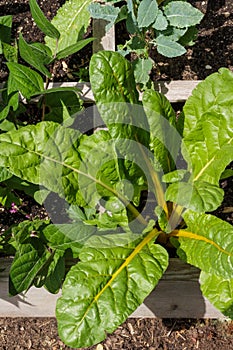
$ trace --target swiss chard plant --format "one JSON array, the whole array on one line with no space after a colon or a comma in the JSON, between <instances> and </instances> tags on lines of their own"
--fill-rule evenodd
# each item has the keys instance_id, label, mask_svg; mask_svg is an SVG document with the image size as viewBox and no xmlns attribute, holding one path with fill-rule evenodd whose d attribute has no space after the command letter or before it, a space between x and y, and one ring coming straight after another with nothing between
<instances>
[{"instance_id":1,"label":"swiss chard plant","mask_svg":"<svg viewBox=\"0 0 233 350\"><path fill-rule=\"evenodd\" d=\"M118 50L123 56L132 53L138 57L134 60L135 76L136 82L144 85L148 83L149 78L148 74L156 63L151 59L151 49L156 48L159 53L166 57L175 57L183 55L186 51L185 47L193 45L197 34L196 24L199 24L203 17L202 13L185 0L127 0L123 1L115 0L109 0L102 4L95 2L89 5L89 9L91 17L107 20L106 31L114 24L124 20L126 23L126 27L129 37L124 44L118 45Z\"/></svg>"},{"instance_id":2,"label":"swiss chard plant","mask_svg":"<svg viewBox=\"0 0 233 350\"><path fill-rule=\"evenodd\" d=\"M40 187L41 193L45 190L55 192L66 201L69 220L60 225L46 220L25 221L11 228L1 236L0 247L2 251L14 251L15 255L10 272L10 293L14 295L26 291L33 285L46 288L55 294L62 286L62 296L57 300L56 313L59 335L66 344L74 348L91 346L101 341L119 325L125 321L155 287L167 268L169 261L168 247L172 246L179 258L200 269L200 285L203 293L219 310L233 319L233 226L211 214L222 203L224 192L219 185L220 178L224 176L226 167L233 159L233 121L232 117L233 73L224 67L199 84L187 101L179 118L165 96L151 89L146 90L140 101L131 64L120 53L104 51L93 55L90 64L91 85L100 117L97 129L91 133L81 133L78 128L79 115L74 124L62 125L53 121L42 121L34 125L29 125L0 135L0 173L15 176ZM73 257L73 266L67 267L66 260ZM98 116L95 109L92 116Z\"/></svg>"}]
</instances>

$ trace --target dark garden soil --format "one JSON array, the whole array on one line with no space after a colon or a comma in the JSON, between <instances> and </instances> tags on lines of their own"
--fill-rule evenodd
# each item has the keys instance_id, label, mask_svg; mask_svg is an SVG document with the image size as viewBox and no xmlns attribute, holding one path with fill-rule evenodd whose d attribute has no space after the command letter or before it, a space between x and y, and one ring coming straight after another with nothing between
<instances>
[{"instance_id":1,"label":"dark garden soil","mask_svg":"<svg viewBox=\"0 0 233 350\"><path fill-rule=\"evenodd\" d=\"M93 350L121 350L147 349L154 350L158 349L165 350L192 350L196 349L205 350L217 350L233 349L233 323L228 321L183 319L157 319L129 319L102 343L89 348ZM199 1L191 0L188 1L205 13L205 17L199 27L198 37L195 46L189 48L184 56L176 59L165 59L152 51L152 55L158 64L160 74L153 72L153 79L174 80L202 80L212 73L217 71L220 67L227 67L233 71L233 0L208 0ZM21 350L25 349L52 350L70 349L59 340L57 333L56 320L52 318L39 318L35 319L23 318L0 318L0 350ZM26 41L43 41L43 36L31 19L28 0L0 0L0 16L13 14L13 36L17 37L21 31ZM77 80L76 72L83 68L84 73L91 55L92 50L90 45L77 54L57 63L52 69L54 74L54 80ZM12 214L0 206L0 233L13 223L23 220L26 214L30 215L32 219L37 217L42 218L47 216L46 211L29 198L22 195L22 205L17 213ZM215 214L233 225L233 177L220 183L225 192L224 202ZM50 19L54 16L57 10L66 0L39 0L38 2L45 15ZM4 61L0 55L0 82L5 81L8 73ZM121 39L123 27L117 25L117 40ZM90 29L87 35L92 34Z\"/></svg>"}]
</instances>

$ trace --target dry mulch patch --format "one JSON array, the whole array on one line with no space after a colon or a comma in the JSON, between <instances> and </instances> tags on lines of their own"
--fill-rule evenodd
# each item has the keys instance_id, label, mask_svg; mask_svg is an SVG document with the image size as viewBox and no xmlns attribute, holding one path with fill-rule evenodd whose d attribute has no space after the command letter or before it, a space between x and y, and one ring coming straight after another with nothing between
<instances>
[{"instance_id":1,"label":"dry mulch patch","mask_svg":"<svg viewBox=\"0 0 233 350\"><path fill-rule=\"evenodd\" d=\"M89 350L131 350L135 349L192 350L196 349L205 350L228 350L233 349L233 323L228 321L183 319L134 319L130 318L112 334L108 336L102 343L89 348ZM189 1L206 14L200 26L196 45L187 49L187 54L176 59L167 59L154 53L161 74L154 79L175 80L185 79L190 80L200 80L215 72L221 67L227 67L233 71L233 0L205 0L201 1L191 0ZM26 349L51 350L60 350L71 349L62 343L57 334L57 327L55 318L0 318L0 350L22 350ZM0 16L13 14L13 33L16 37L21 30L26 41L43 41L43 36L32 21L27 0L0 0ZM68 68L64 70L65 65L59 62L53 67L55 80L70 80L74 71L85 66L91 55L91 46L80 51L78 55L67 58L65 62ZM221 184L225 191L225 197L222 206L216 211L216 215L233 224L233 178L221 182ZM39 0L38 3L48 18L52 18L65 0ZM0 207L0 232L13 223L23 219L21 212L12 215ZM33 218L46 216L45 211L36 204L25 198L23 210ZM3 60L0 55L0 83L7 78L7 71ZM122 29L118 26L117 33Z\"/></svg>"},{"instance_id":2,"label":"dry mulch patch","mask_svg":"<svg viewBox=\"0 0 233 350\"><path fill-rule=\"evenodd\" d=\"M104 341L101 343L85 349L94 350L132 350L136 349L145 350L192 350L196 349L203 350L228 350L233 349L233 324L226 321L222 322L214 320L198 320L187 319L177 320L169 319L165 320L157 319L133 319L129 319ZM0 319L0 350L24 350L28 349L49 350L66 350L71 349L63 344L59 339L56 329L56 320L53 318L32 319L28 318Z\"/></svg>"}]
</instances>

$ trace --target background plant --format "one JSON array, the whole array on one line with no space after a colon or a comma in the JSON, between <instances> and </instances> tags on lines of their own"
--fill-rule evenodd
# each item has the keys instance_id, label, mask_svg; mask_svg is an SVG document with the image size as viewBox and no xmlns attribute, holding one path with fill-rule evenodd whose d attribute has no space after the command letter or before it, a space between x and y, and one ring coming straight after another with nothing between
<instances>
[{"instance_id":1,"label":"background plant","mask_svg":"<svg viewBox=\"0 0 233 350\"><path fill-rule=\"evenodd\" d=\"M129 0L125 1L113 0L108 0L103 4L95 2L89 6L89 10L92 17L106 20L109 23L105 26L107 32L113 24L125 20L129 38L123 45L118 45L118 51L124 56L132 53L138 57L134 60L135 78L137 83L146 84L149 80L148 74L156 63L150 58L151 49L155 47L159 53L166 57L175 57L183 55L186 51L185 46L193 45L197 34L196 25L200 23L203 15L200 11L187 2L182 0L170 0L166 1L146 0Z\"/></svg>"},{"instance_id":2,"label":"background plant","mask_svg":"<svg viewBox=\"0 0 233 350\"><path fill-rule=\"evenodd\" d=\"M166 246L172 244L179 258L201 269L200 281L203 294L227 316L233 317L232 274L233 255L232 226L209 213L222 203L224 192L219 186L219 180L233 157L232 95L233 77L229 70L222 69L199 84L184 106L182 117L177 120L175 113L167 98L152 89L145 90L141 103L137 92L132 66L123 56L115 52L101 52L93 55L90 65L91 82L97 106L107 130L99 130L89 135L81 133L74 125L65 126L53 121L43 121L35 125L29 125L0 135L0 166L11 174L57 194L66 200L70 223L52 224L46 220L25 221L1 237L2 250L7 247L16 250L10 273L10 293L14 295L28 289L33 285L39 287L43 285L52 292L57 292L62 285L62 297L58 299L56 311L59 333L63 341L71 347L86 347L101 341L130 315L153 289L168 266L169 257ZM148 213L145 202L145 194L152 195L154 199L154 206ZM75 258L77 262L67 271L65 265L66 256ZM179 156L180 150L185 162L186 166L179 167Z\"/></svg>"},{"instance_id":3,"label":"background plant","mask_svg":"<svg viewBox=\"0 0 233 350\"><path fill-rule=\"evenodd\" d=\"M12 20L12 16L2 16L0 19L0 53L4 55L9 72L9 78L1 92L0 113L0 131L5 132L11 130L18 129L30 123L27 113L29 103L34 106L34 122L41 120L52 120L61 123L65 122L70 123L71 116L80 111L83 107L79 89L74 87L70 88L65 87L53 88L48 89L49 82L53 82L52 68L56 61L75 53L91 42L94 38L82 39L84 34L90 21L90 17L87 8L92 0L69 0L59 9L56 15L51 22L45 17L35 0L30 0L29 3L32 16L38 27L45 35L45 43L27 43L20 33L19 40L12 43L11 34ZM0 174L0 203L6 207L10 208L12 202L20 204L20 198L14 190L22 190L41 203L45 197L37 196L38 186L29 186L28 182L22 181L3 169ZM25 61L25 65L18 63L19 57Z\"/></svg>"}]
</instances>

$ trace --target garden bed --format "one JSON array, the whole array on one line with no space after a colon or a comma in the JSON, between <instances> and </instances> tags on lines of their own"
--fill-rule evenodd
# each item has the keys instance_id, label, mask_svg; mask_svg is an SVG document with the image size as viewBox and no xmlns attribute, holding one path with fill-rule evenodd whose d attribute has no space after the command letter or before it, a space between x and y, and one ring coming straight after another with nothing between
<instances>
[{"instance_id":1,"label":"garden bed","mask_svg":"<svg viewBox=\"0 0 233 350\"><path fill-rule=\"evenodd\" d=\"M123 325L101 345L89 348L98 350L105 349L186 349L222 349L229 348L233 344L231 323L217 321L168 320L139 318L138 320L130 319ZM160 76L154 79L175 80L183 79L196 80L201 80L222 66L232 69L233 64L232 60L233 8L231 1L215 1L215 5L211 5L209 0L209 12L200 27L198 40L195 46L189 50L185 57L174 60L159 58ZM54 319L46 319L42 318L37 320L13 319L0 319L1 338L3 349L68 349L57 338ZM0 1L0 15L12 14L12 4L14 4L15 24L15 32L18 32L17 26L22 27L25 39L39 40L43 39L33 35L39 35L35 27L35 34L31 29L30 15L28 9L27 1ZM91 54L89 49L79 53L78 57L71 57L61 63L56 68L55 74L56 80L74 81L75 77L72 73L79 67L86 64ZM216 215L233 224L232 197L232 190L233 178L221 182L225 192L225 199L220 208L216 211ZM49 17L53 17L55 11L63 2L38 1L42 8ZM16 219L16 216L10 217L10 213L1 210L1 222L2 228L7 226L7 219L11 222ZM207 1L189 1L206 11L207 7ZM28 213L35 216L44 214L43 209L38 207L34 207L35 211L31 214L31 204ZM0 79L4 81L6 74L3 65L0 74ZM23 10L22 15L17 13L17 8ZM173 313L174 317L183 317ZM175 302L173 312L177 307ZM163 93L166 86L164 83L165 88L161 89ZM206 317L211 317L209 313ZM171 318L170 313L167 317ZM203 318L204 314L199 316Z\"/></svg>"}]
</instances>

